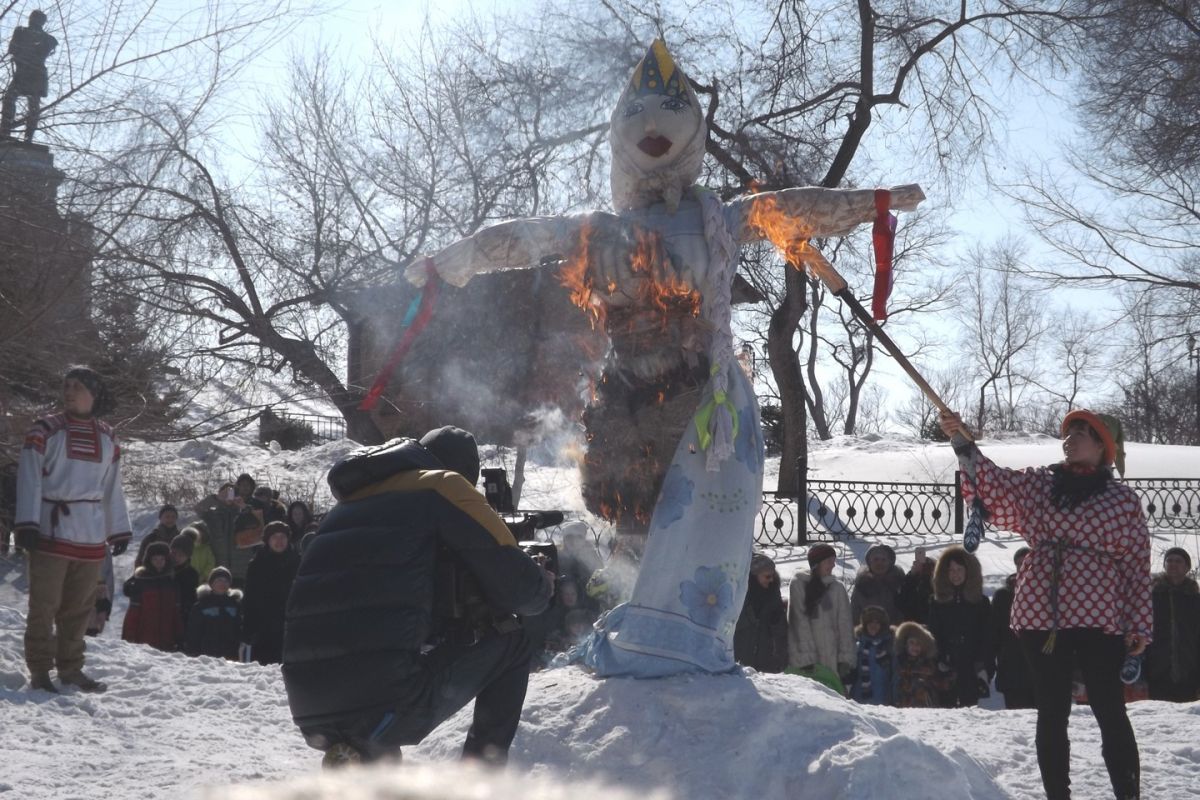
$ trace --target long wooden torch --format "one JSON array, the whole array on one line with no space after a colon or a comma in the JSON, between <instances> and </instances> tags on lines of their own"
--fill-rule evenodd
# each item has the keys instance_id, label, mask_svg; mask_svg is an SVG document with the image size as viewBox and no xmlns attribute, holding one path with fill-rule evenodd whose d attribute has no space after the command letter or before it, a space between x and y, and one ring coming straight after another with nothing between
<instances>
[{"instance_id":1,"label":"long wooden torch","mask_svg":"<svg viewBox=\"0 0 1200 800\"><path fill-rule=\"evenodd\" d=\"M929 401L941 412L954 413L884 330L866 310L850 290L846 281L821 252L809 243L802 248L790 247L788 256L800 259L806 267L823 282L830 292L842 300L851 310L856 319L868 329L919 388ZM973 440L973 436L963 427L962 432L965 437Z\"/></svg>"}]
</instances>

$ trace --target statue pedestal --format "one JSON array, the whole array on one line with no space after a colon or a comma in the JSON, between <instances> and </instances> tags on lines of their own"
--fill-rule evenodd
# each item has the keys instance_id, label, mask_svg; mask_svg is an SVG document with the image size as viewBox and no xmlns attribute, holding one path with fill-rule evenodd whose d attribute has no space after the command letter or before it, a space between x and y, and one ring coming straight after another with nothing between
<instances>
[{"instance_id":1,"label":"statue pedestal","mask_svg":"<svg viewBox=\"0 0 1200 800\"><path fill-rule=\"evenodd\" d=\"M54 166L53 157L48 146L29 143L10 137L0 140L0 206L7 210L27 205L50 206L57 217L57 191L65 174Z\"/></svg>"},{"instance_id":2,"label":"statue pedestal","mask_svg":"<svg viewBox=\"0 0 1200 800\"><path fill-rule=\"evenodd\" d=\"M92 259L94 251L92 228L82 220L61 215L57 206L57 191L66 174L55 167L52 153L47 146L11 139L0 140L0 295L6 299L6 313L0 316L0 369L38 385L46 371L57 372L68 362L89 359L88 349L95 345L95 329L90 319Z\"/></svg>"}]
</instances>

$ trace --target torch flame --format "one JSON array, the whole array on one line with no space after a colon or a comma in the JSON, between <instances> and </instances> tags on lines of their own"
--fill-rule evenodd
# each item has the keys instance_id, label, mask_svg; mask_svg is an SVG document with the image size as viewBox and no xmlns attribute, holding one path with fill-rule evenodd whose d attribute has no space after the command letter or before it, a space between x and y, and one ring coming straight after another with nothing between
<instances>
[{"instance_id":1,"label":"torch flame","mask_svg":"<svg viewBox=\"0 0 1200 800\"><path fill-rule=\"evenodd\" d=\"M806 268L828 286L830 291L835 293L846 287L845 282L819 250L810 244L811 228L805 220L789 213L780 206L777 194L770 192L755 195L749 211L748 223L775 246L792 266L799 270Z\"/></svg>"}]
</instances>

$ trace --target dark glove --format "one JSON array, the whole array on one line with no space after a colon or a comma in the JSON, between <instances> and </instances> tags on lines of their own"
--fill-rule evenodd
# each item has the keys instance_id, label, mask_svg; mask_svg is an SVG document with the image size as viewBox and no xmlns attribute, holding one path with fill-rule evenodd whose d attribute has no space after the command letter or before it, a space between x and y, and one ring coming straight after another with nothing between
<instances>
[{"instance_id":1,"label":"dark glove","mask_svg":"<svg viewBox=\"0 0 1200 800\"><path fill-rule=\"evenodd\" d=\"M111 552L112 556L119 556L126 552L130 540L125 539L113 542L111 546Z\"/></svg>"},{"instance_id":2,"label":"dark glove","mask_svg":"<svg viewBox=\"0 0 1200 800\"><path fill-rule=\"evenodd\" d=\"M95 609L97 613L106 615L111 613L112 603L110 599L106 597L101 597L96 600Z\"/></svg>"},{"instance_id":3,"label":"dark glove","mask_svg":"<svg viewBox=\"0 0 1200 800\"><path fill-rule=\"evenodd\" d=\"M37 550L37 544L39 531L35 528L17 528L14 534L14 539L18 547L28 551L32 551Z\"/></svg>"}]
</instances>

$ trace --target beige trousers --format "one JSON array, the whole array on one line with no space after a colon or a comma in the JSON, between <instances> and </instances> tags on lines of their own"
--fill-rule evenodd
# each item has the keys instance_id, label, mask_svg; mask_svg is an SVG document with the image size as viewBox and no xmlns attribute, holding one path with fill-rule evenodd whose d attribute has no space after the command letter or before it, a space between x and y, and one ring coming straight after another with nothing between
<instances>
[{"instance_id":1,"label":"beige trousers","mask_svg":"<svg viewBox=\"0 0 1200 800\"><path fill-rule=\"evenodd\" d=\"M28 553L29 581L29 609L24 640L26 661L31 673L46 672L56 666L59 677L79 672L84 664L84 635L94 601L97 585L103 565L103 561L78 561L36 551Z\"/></svg>"}]
</instances>

